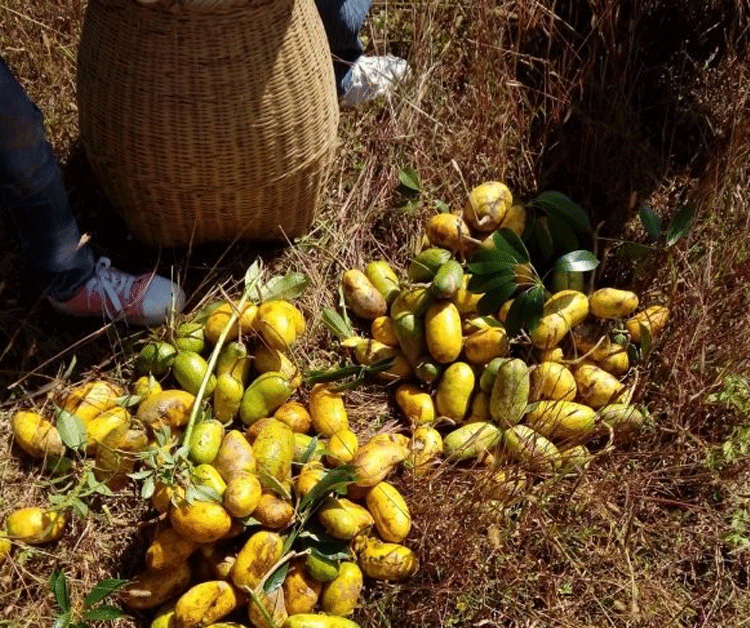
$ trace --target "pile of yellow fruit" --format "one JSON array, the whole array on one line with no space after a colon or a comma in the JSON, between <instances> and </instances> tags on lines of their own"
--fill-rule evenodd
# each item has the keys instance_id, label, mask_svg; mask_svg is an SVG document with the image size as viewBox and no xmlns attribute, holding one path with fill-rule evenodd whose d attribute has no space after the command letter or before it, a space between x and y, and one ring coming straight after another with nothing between
<instances>
[{"instance_id":1,"label":"pile of yellow fruit","mask_svg":"<svg viewBox=\"0 0 750 628\"><path fill-rule=\"evenodd\" d=\"M326 383L311 388L307 406L290 399L303 380L287 351L305 331L305 319L291 302L277 300L240 307L226 302L212 308L205 322L180 325L173 343L153 341L144 346L137 363L143 375L134 382L130 395L120 385L99 379L68 390L58 404L86 428L80 452L93 459L95 476L115 491L126 486L128 475L144 481L142 493L164 517L147 551L146 569L124 588L120 597L129 608L140 611L160 607L151 625L155 628L242 625L220 623L228 614L237 619L241 606L253 627L266 628L269 619L288 628L351 628L357 624L345 618L355 610L365 577L394 581L411 575L418 565L414 553L401 543L411 530L411 519L404 499L395 487L384 480L392 470L411 455L408 437L381 433L362 444L350 428L342 394ZM9 553L12 540L37 545L60 539L64 532L67 514L48 508L24 508L8 515L0 539L0 560ZM16 443L32 457L54 459L65 455L63 440L54 423L37 413L21 411L12 418ZM348 464L347 481L338 485L346 497L326 489L309 504L303 500L333 469ZM290 544L300 531L312 531L340 547L334 557L317 551L314 543L301 551ZM193 413L197 394L211 397L212 414ZM223 341L211 375L208 362L201 354ZM285 565L278 587L263 587ZM228 327L233 310L237 321Z\"/></svg>"}]
</instances>

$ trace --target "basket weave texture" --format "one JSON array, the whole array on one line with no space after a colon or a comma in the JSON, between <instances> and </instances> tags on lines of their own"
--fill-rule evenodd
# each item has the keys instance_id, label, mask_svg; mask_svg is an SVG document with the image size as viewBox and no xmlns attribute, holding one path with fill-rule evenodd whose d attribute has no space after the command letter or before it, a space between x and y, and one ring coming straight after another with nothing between
<instances>
[{"instance_id":1,"label":"basket weave texture","mask_svg":"<svg viewBox=\"0 0 750 628\"><path fill-rule=\"evenodd\" d=\"M81 138L94 173L109 200L119 209L134 236L151 245L180 246L210 241L277 240L304 234L312 220L329 172L337 141L338 107L330 53L314 0L230 0L223 5L216 0L161 0L144 4L131 0L90 0L85 15L78 60L78 101Z\"/></svg>"}]
</instances>

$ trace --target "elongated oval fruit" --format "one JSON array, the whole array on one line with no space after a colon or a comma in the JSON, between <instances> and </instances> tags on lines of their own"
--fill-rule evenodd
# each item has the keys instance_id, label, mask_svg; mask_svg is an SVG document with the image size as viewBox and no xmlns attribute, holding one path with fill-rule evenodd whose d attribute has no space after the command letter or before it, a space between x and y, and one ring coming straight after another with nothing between
<instances>
[{"instance_id":1,"label":"elongated oval fruit","mask_svg":"<svg viewBox=\"0 0 750 628\"><path fill-rule=\"evenodd\" d=\"M386 345L373 339L366 339L358 337L352 337L342 342L342 346L353 348L356 360L360 364L370 366L379 361L388 359L393 361L393 365L383 371L377 373L378 377L386 381L395 381L411 374L411 367L406 358L398 348Z\"/></svg>"},{"instance_id":2,"label":"elongated oval fruit","mask_svg":"<svg viewBox=\"0 0 750 628\"><path fill-rule=\"evenodd\" d=\"M597 366L589 364L582 364L575 370L574 374L580 396L591 408L599 408L605 405L616 402L619 397L624 393L625 387L613 376Z\"/></svg>"},{"instance_id":3,"label":"elongated oval fruit","mask_svg":"<svg viewBox=\"0 0 750 628\"><path fill-rule=\"evenodd\" d=\"M189 447L191 459L197 464L212 463L216 457L224 437L224 427L222 423L215 419L209 419L200 422L196 425L191 436Z\"/></svg>"},{"instance_id":4,"label":"elongated oval fruit","mask_svg":"<svg viewBox=\"0 0 750 628\"><path fill-rule=\"evenodd\" d=\"M250 599L247 604L247 608L250 624L255 628L274 628L282 625L288 616L285 606L284 590L280 587L269 592L261 591L256 595L256 599L262 606L266 612L267 616L271 618L271 623L267 620L265 615L261 612L258 605L254 599Z\"/></svg>"},{"instance_id":5,"label":"elongated oval fruit","mask_svg":"<svg viewBox=\"0 0 750 628\"><path fill-rule=\"evenodd\" d=\"M282 586L283 586L286 610L291 615L312 612L318 601L323 585L307 572L304 560L297 559L292 561Z\"/></svg>"},{"instance_id":6,"label":"elongated oval fruit","mask_svg":"<svg viewBox=\"0 0 750 628\"><path fill-rule=\"evenodd\" d=\"M155 570L163 570L168 568L172 568L183 562L199 547L198 543L191 539L186 538L180 535L172 528L164 528L154 539L145 554L147 568Z\"/></svg>"},{"instance_id":7,"label":"elongated oval fruit","mask_svg":"<svg viewBox=\"0 0 750 628\"><path fill-rule=\"evenodd\" d=\"M148 570L138 575L125 586L120 595L126 605L132 609L143 610L154 608L179 595L189 587L191 576L190 566L187 561L183 561L164 571Z\"/></svg>"},{"instance_id":8,"label":"elongated oval fruit","mask_svg":"<svg viewBox=\"0 0 750 628\"><path fill-rule=\"evenodd\" d=\"M628 319L625 323L633 341L637 343L641 343L641 325L648 329L653 339L656 339L665 327L669 316L669 308L662 306L654 305Z\"/></svg>"},{"instance_id":9,"label":"elongated oval fruit","mask_svg":"<svg viewBox=\"0 0 750 628\"><path fill-rule=\"evenodd\" d=\"M430 306L425 314L425 330L427 346L431 355L438 363L443 364L454 362L458 357L461 351L463 342L460 315L455 305L451 302L441 301Z\"/></svg>"},{"instance_id":10,"label":"elongated oval fruit","mask_svg":"<svg viewBox=\"0 0 750 628\"><path fill-rule=\"evenodd\" d=\"M577 389L575 378L568 368L561 364L553 362L544 362L530 369L530 386L529 401L533 402L542 399L571 401L576 397Z\"/></svg>"},{"instance_id":11,"label":"elongated oval fruit","mask_svg":"<svg viewBox=\"0 0 750 628\"><path fill-rule=\"evenodd\" d=\"M452 299L463 284L463 268L459 262L455 260L449 260L440 266L430 285L430 290L435 297L439 299Z\"/></svg>"},{"instance_id":12,"label":"elongated oval fruit","mask_svg":"<svg viewBox=\"0 0 750 628\"><path fill-rule=\"evenodd\" d=\"M385 300L387 305L390 306L400 292L399 279L391 267L386 261L380 260L369 262L364 271L365 275L372 284L381 294Z\"/></svg>"},{"instance_id":13,"label":"elongated oval fruit","mask_svg":"<svg viewBox=\"0 0 750 628\"><path fill-rule=\"evenodd\" d=\"M317 513L318 520L328 534L336 539L350 540L361 534L373 525L374 521L371 514L364 508L345 498L330 497L325 498Z\"/></svg>"},{"instance_id":14,"label":"elongated oval fruit","mask_svg":"<svg viewBox=\"0 0 750 628\"><path fill-rule=\"evenodd\" d=\"M257 519L264 528L274 530L281 530L288 527L293 522L295 513L292 505L285 498L281 498L271 491L264 491L261 495L257 506L252 514L253 518Z\"/></svg>"},{"instance_id":15,"label":"elongated oval fruit","mask_svg":"<svg viewBox=\"0 0 750 628\"><path fill-rule=\"evenodd\" d=\"M183 501L170 509L170 520L175 530L183 536L199 543L212 543L224 536L229 530L231 526L231 518L222 505L214 502L205 502L195 501L191 503Z\"/></svg>"},{"instance_id":16,"label":"elongated oval fruit","mask_svg":"<svg viewBox=\"0 0 750 628\"><path fill-rule=\"evenodd\" d=\"M65 453L62 441L56 428L39 414L32 412L16 412L13 416L11 422L16 443L28 454L36 458L53 457L60 457Z\"/></svg>"},{"instance_id":17,"label":"elongated oval fruit","mask_svg":"<svg viewBox=\"0 0 750 628\"><path fill-rule=\"evenodd\" d=\"M373 339L386 345L391 347L395 347L399 346L399 341L397 336L393 319L389 316L380 316L373 320L371 326L371 334Z\"/></svg>"},{"instance_id":18,"label":"elongated oval fruit","mask_svg":"<svg viewBox=\"0 0 750 628\"><path fill-rule=\"evenodd\" d=\"M66 522L66 517L64 513L55 511L47 510L37 507L28 507L13 511L5 519L5 531L9 538L32 545L40 545L59 540L64 533Z\"/></svg>"},{"instance_id":19,"label":"elongated oval fruit","mask_svg":"<svg viewBox=\"0 0 750 628\"><path fill-rule=\"evenodd\" d=\"M526 416L526 423L538 433L551 440L564 442L569 444L585 442L594 432L596 421L596 412L589 406L569 401L538 401Z\"/></svg>"},{"instance_id":20,"label":"elongated oval fruit","mask_svg":"<svg viewBox=\"0 0 750 628\"><path fill-rule=\"evenodd\" d=\"M143 346L140 352L137 362L137 368L140 373L151 373L155 375L162 375L168 372L177 353L176 347L166 342L158 341L152 341Z\"/></svg>"},{"instance_id":21,"label":"elongated oval fruit","mask_svg":"<svg viewBox=\"0 0 750 628\"><path fill-rule=\"evenodd\" d=\"M253 452L257 465L257 473L263 486L270 489L275 488L276 484L271 478L282 483L291 477L291 468L294 451L294 436L289 426L279 420L271 419L261 430L252 446Z\"/></svg>"},{"instance_id":22,"label":"elongated oval fruit","mask_svg":"<svg viewBox=\"0 0 750 628\"><path fill-rule=\"evenodd\" d=\"M224 580L214 580L200 583L194 586L184 593L178 600L175 607L175 623L182 628L196 628L210 625L227 615L238 606L239 600L234 588Z\"/></svg>"},{"instance_id":23,"label":"elongated oval fruit","mask_svg":"<svg viewBox=\"0 0 750 628\"><path fill-rule=\"evenodd\" d=\"M491 232L499 228L513 203L512 194L505 184L495 181L489 181L473 188L470 193L468 202L464 210L464 219L476 230L482 232Z\"/></svg>"},{"instance_id":24,"label":"elongated oval fruit","mask_svg":"<svg viewBox=\"0 0 750 628\"><path fill-rule=\"evenodd\" d=\"M399 407L411 425L422 425L435 423L435 408L430 394L425 392L413 384L403 384L397 388L395 395L395 399Z\"/></svg>"},{"instance_id":25,"label":"elongated oval fruit","mask_svg":"<svg viewBox=\"0 0 750 628\"><path fill-rule=\"evenodd\" d=\"M414 368L414 375L422 382L429 384L435 382L440 376L442 368L433 361L430 355L420 357Z\"/></svg>"},{"instance_id":26,"label":"elongated oval fruit","mask_svg":"<svg viewBox=\"0 0 750 628\"><path fill-rule=\"evenodd\" d=\"M580 444L560 451L561 468L570 471L582 469L593 457L585 445Z\"/></svg>"},{"instance_id":27,"label":"elongated oval fruit","mask_svg":"<svg viewBox=\"0 0 750 628\"><path fill-rule=\"evenodd\" d=\"M239 337L241 328L243 334L253 329L258 312L258 307L252 303L246 302L241 310L237 310L237 305L226 302L215 308L206 321L204 328L204 337L213 344L217 342L222 332L227 325L233 312L237 311L238 317L229 328L225 341L231 341L235 340Z\"/></svg>"},{"instance_id":28,"label":"elongated oval fruit","mask_svg":"<svg viewBox=\"0 0 750 628\"><path fill-rule=\"evenodd\" d=\"M268 572L281 558L283 549L283 539L276 533L263 530L251 535L238 554L230 574L233 583L238 587L247 587L254 589Z\"/></svg>"},{"instance_id":29,"label":"elongated oval fruit","mask_svg":"<svg viewBox=\"0 0 750 628\"><path fill-rule=\"evenodd\" d=\"M218 451L212 463L226 482L230 482L235 476L245 473L251 473L256 470L257 465L252 447L243 434L237 430L232 430L227 432L222 441Z\"/></svg>"},{"instance_id":30,"label":"elongated oval fruit","mask_svg":"<svg viewBox=\"0 0 750 628\"><path fill-rule=\"evenodd\" d=\"M117 399L124 395L124 390L119 386L103 380L98 380L77 386L70 390L62 404L63 409L79 417L85 424L103 412L117 405Z\"/></svg>"},{"instance_id":31,"label":"elongated oval fruit","mask_svg":"<svg viewBox=\"0 0 750 628\"><path fill-rule=\"evenodd\" d=\"M464 460L480 456L497 446L503 433L491 422L475 422L460 427L449 434L443 439L445 457L454 460Z\"/></svg>"},{"instance_id":32,"label":"elongated oval fruit","mask_svg":"<svg viewBox=\"0 0 750 628\"><path fill-rule=\"evenodd\" d=\"M612 342L606 350L595 359L598 366L609 373L614 376L619 376L623 375L628 371L630 366L627 348Z\"/></svg>"},{"instance_id":33,"label":"elongated oval fruit","mask_svg":"<svg viewBox=\"0 0 750 628\"><path fill-rule=\"evenodd\" d=\"M208 369L208 365L201 355L192 351L182 351L175 357L172 369L173 374L182 388L193 395L197 395L199 389ZM206 385L205 394L209 395L213 392L216 382L215 374L211 374Z\"/></svg>"},{"instance_id":34,"label":"elongated oval fruit","mask_svg":"<svg viewBox=\"0 0 750 628\"><path fill-rule=\"evenodd\" d=\"M335 433L349 428L348 419L342 393L333 390L331 385L321 383L313 386L309 399L309 410L313 427L317 433L326 438L330 437Z\"/></svg>"},{"instance_id":35,"label":"elongated oval fruit","mask_svg":"<svg viewBox=\"0 0 750 628\"><path fill-rule=\"evenodd\" d=\"M270 346L263 345L256 350L254 364L255 370L260 374L268 372L278 372L285 376L293 388L298 388L302 381L302 375L300 370L294 362L281 351Z\"/></svg>"},{"instance_id":36,"label":"elongated oval fruit","mask_svg":"<svg viewBox=\"0 0 750 628\"><path fill-rule=\"evenodd\" d=\"M434 296L425 288L421 287L419 288L414 288L402 291L392 304L390 310L390 316L395 319L400 314L404 312L410 312L417 316L422 316L434 301Z\"/></svg>"},{"instance_id":37,"label":"elongated oval fruit","mask_svg":"<svg viewBox=\"0 0 750 628\"><path fill-rule=\"evenodd\" d=\"M613 319L623 318L631 314L638 306L639 301L637 295L631 291L621 290L613 288L602 288L592 293L589 298L590 310L593 315L600 318Z\"/></svg>"},{"instance_id":38,"label":"elongated oval fruit","mask_svg":"<svg viewBox=\"0 0 750 628\"><path fill-rule=\"evenodd\" d=\"M252 358L248 354L247 349L244 343L236 341L225 343L218 356L215 369L217 378L221 376L227 372L244 385L247 383L252 362Z\"/></svg>"},{"instance_id":39,"label":"elongated oval fruit","mask_svg":"<svg viewBox=\"0 0 750 628\"><path fill-rule=\"evenodd\" d=\"M329 440L326 448L328 452L326 456L326 462L329 466L334 467L350 463L355 455L359 445L357 435L349 429L345 429L333 434Z\"/></svg>"},{"instance_id":40,"label":"elongated oval fruit","mask_svg":"<svg viewBox=\"0 0 750 628\"><path fill-rule=\"evenodd\" d=\"M188 322L179 325L176 331L175 345L179 351L193 351L199 353L203 351L205 343L204 340L203 323Z\"/></svg>"},{"instance_id":41,"label":"elongated oval fruit","mask_svg":"<svg viewBox=\"0 0 750 628\"><path fill-rule=\"evenodd\" d=\"M553 272L551 286L553 292L556 293L565 290L570 290L583 291L584 287L584 278L582 272L568 271L570 272L554 270Z\"/></svg>"},{"instance_id":42,"label":"elongated oval fruit","mask_svg":"<svg viewBox=\"0 0 750 628\"><path fill-rule=\"evenodd\" d=\"M280 351L286 351L298 339L298 320L302 319L304 328L304 319L299 311L289 302L280 300L270 300L259 306L258 313L255 323L255 327L259 332L265 344L270 347Z\"/></svg>"},{"instance_id":43,"label":"elongated oval fruit","mask_svg":"<svg viewBox=\"0 0 750 628\"><path fill-rule=\"evenodd\" d=\"M290 615L284 622L281 628L360 628L359 624L346 618L321 614L300 614Z\"/></svg>"},{"instance_id":44,"label":"elongated oval fruit","mask_svg":"<svg viewBox=\"0 0 750 628\"><path fill-rule=\"evenodd\" d=\"M408 548L402 545L394 543L383 543L375 539L369 538L354 544L358 555L358 563L364 574L373 579L393 581L404 579L414 574L418 567L418 562L414 553Z\"/></svg>"},{"instance_id":45,"label":"elongated oval fruit","mask_svg":"<svg viewBox=\"0 0 750 628\"><path fill-rule=\"evenodd\" d=\"M271 416L275 410L288 400L293 391L290 383L283 373L275 372L267 372L255 379L248 387L243 396L240 408L240 418L245 425L249 425L262 418Z\"/></svg>"},{"instance_id":46,"label":"elongated oval fruit","mask_svg":"<svg viewBox=\"0 0 750 628\"><path fill-rule=\"evenodd\" d=\"M521 360L516 358L507 360L499 365L490 398L490 414L494 422L504 427L510 427L517 424L522 418L529 400L530 384L530 379L527 365Z\"/></svg>"},{"instance_id":47,"label":"elongated oval fruit","mask_svg":"<svg viewBox=\"0 0 750 628\"><path fill-rule=\"evenodd\" d=\"M440 213L430 218L427 223L425 231L428 239L433 246L445 248L455 253L461 251L467 252L473 250L473 246L468 239L470 235L469 229L462 217L446 213Z\"/></svg>"},{"instance_id":48,"label":"elongated oval fruit","mask_svg":"<svg viewBox=\"0 0 750 628\"><path fill-rule=\"evenodd\" d=\"M342 278L342 285L345 302L350 309L358 316L367 320L372 320L387 313L388 308L384 297L370 281L365 274L358 270L350 270L345 272Z\"/></svg>"},{"instance_id":49,"label":"elongated oval fruit","mask_svg":"<svg viewBox=\"0 0 750 628\"><path fill-rule=\"evenodd\" d=\"M561 463L559 450L553 443L527 425L516 425L503 432L502 442L506 451L523 465L537 471L551 471L559 468Z\"/></svg>"},{"instance_id":50,"label":"elongated oval fruit","mask_svg":"<svg viewBox=\"0 0 750 628\"><path fill-rule=\"evenodd\" d=\"M322 463L318 461L313 460L304 464L295 480L294 488L297 496L300 500L326 476L326 470Z\"/></svg>"},{"instance_id":51,"label":"elongated oval fruit","mask_svg":"<svg viewBox=\"0 0 750 628\"><path fill-rule=\"evenodd\" d=\"M549 350L557 346L570 330L571 326L569 321L563 314L557 313L553 313L542 317L534 328L530 330L530 335L532 342L536 348L544 350Z\"/></svg>"},{"instance_id":52,"label":"elongated oval fruit","mask_svg":"<svg viewBox=\"0 0 750 628\"><path fill-rule=\"evenodd\" d=\"M405 312L400 314L393 319L394 330L396 334L401 351L411 364L416 364L425 351L425 331L423 319L410 312Z\"/></svg>"},{"instance_id":53,"label":"elongated oval fruit","mask_svg":"<svg viewBox=\"0 0 750 628\"><path fill-rule=\"evenodd\" d=\"M314 460L318 461L322 460L326 450L326 442L319 439L313 447L313 437L308 435L295 432L294 437L295 446L293 459L293 463L301 464L305 462ZM307 459L303 458L308 455Z\"/></svg>"},{"instance_id":54,"label":"elongated oval fruit","mask_svg":"<svg viewBox=\"0 0 750 628\"><path fill-rule=\"evenodd\" d=\"M452 254L444 248L439 248L435 247L426 249L420 252L410 263L407 273L409 280L416 283L426 283L432 281L440 267L452 258Z\"/></svg>"},{"instance_id":55,"label":"elongated oval fruit","mask_svg":"<svg viewBox=\"0 0 750 628\"><path fill-rule=\"evenodd\" d=\"M221 476L218 470L210 464L204 463L195 466L191 472L191 479L196 486L203 487L212 490L220 499L226 489L226 483Z\"/></svg>"},{"instance_id":56,"label":"elongated oval fruit","mask_svg":"<svg viewBox=\"0 0 750 628\"><path fill-rule=\"evenodd\" d=\"M642 413L634 406L618 403L606 405L598 409L598 416L602 426L607 425L613 429L616 435L629 435L640 430L644 423L644 418ZM606 427L600 427L598 433L608 433Z\"/></svg>"},{"instance_id":57,"label":"elongated oval fruit","mask_svg":"<svg viewBox=\"0 0 750 628\"><path fill-rule=\"evenodd\" d=\"M480 365L486 365L494 359L506 355L509 345L507 334L503 327L488 327L474 332L466 339L464 347L466 358L470 363Z\"/></svg>"},{"instance_id":58,"label":"elongated oval fruit","mask_svg":"<svg viewBox=\"0 0 750 628\"><path fill-rule=\"evenodd\" d=\"M483 295L471 292L465 288L461 287L456 292L451 298L452 303L456 306L461 316L469 316L476 315L479 302ZM464 275L465 279L468 275Z\"/></svg>"},{"instance_id":59,"label":"elongated oval fruit","mask_svg":"<svg viewBox=\"0 0 750 628\"><path fill-rule=\"evenodd\" d=\"M374 520L376 527L381 538L386 541L399 543L407 537L411 528L411 516L406 502L401 494L393 485L386 482L380 482L367 493L366 500L367 507Z\"/></svg>"},{"instance_id":60,"label":"elongated oval fruit","mask_svg":"<svg viewBox=\"0 0 750 628\"><path fill-rule=\"evenodd\" d=\"M308 432L312 425L312 421L310 415L303 404L296 402L286 402L275 411L274 417L290 426L293 432L303 434Z\"/></svg>"},{"instance_id":61,"label":"elongated oval fruit","mask_svg":"<svg viewBox=\"0 0 750 628\"><path fill-rule=\"evenodd\" d=\"M477 390L472 397L471 406L471 411L466 421L470 423L475 422L483 422L491 420L490 405L490 395L489 395L481 390Z\"/></svg>"},{"instance_id":62,"label":"elongated oval fruit","mask_svg":"<svg viewBox=\"0 0 750 628\"><path fill-rule=\"evenodd\" d=\"M516 204L511 206L507 211L505 216L500 226L501 229L507 228L514 232L520 239L523 235L526 227L527 214L524 205Z\"/></svg>"},{"instance_id":63,"label":"elongated oval fruit","mask_svg":"<svg viewBox=\"0 0 750 628\"><path fill-rule=\"evenodd\" d=\"M502 357L497 357L490 361L484 368L480 376L480 390L488 394L491 394L494 383L498 370L503 363L505 363L506 359Z\"/></svg>"},{"instance_id":64,"label":"elongated oval fruit","mask_svg":"<svg viewBox=\"0 0 750 628\"><path fill-rule=\"evenodd\" d=\"M553 313L559 313L564 315L568 320L571 327L574 327L584 321L589 312L589 302L588 298L584 293L573 290L564 290L552 295L544 304L543 315L546 316Z\"/></svg>"},{"instance_id":65,"label":"elongated oval fruit","mask_svg":"<svg viewBox=\"0 0 750 628\"><path fill-rule=\"evenodd\" d=\"M321 598L321 606L324 612L334 616L343 617L351 615L356 607L363 585L363 575L356 563L345 561L340 564L339 572L336 578L326 584L323 590Z\"/></svg>"},{"instance_id":66,"label":"elongated oval fruit","mask_svg":"<svg viewBox=\"0 0 750 628\"><path fill-rule=\"evenodd\" d=\"M128 410L120 406L115 406L95 417L89 421L87 425L86 446L86 453L89 455L95 455L98 446L103 440L112 430L124 427L126 432L130 425L132 418Z\"/></svg>"},{"instance_id":67,"label":"elongated oval fruit","mask_svg":"<svg viewBox=\"0 0 750 628\"><path fill-rule=\"evenodd\" d=\"M227 484L223 496L223 504L228 513L233 517L242 518L249 516L255 511L261 498L262 490L258 476L252 473L242 473L234 476Z\"/></svg>"},{"instance_id":68,"label":"elongated oval fruit","mask_svg":"<svg viewBox=\"0 0 750 628\"><path fill-rule=\"evenodd\" d=\"M384 434L373 438L359 448L352 461L355 472L355 485L363 487L373 486L384 479L395 467L406 459L409 454L408 439L406 443L396 434Z\"/></svg>"},{"instance_id":69,"label":"elongated oval fruit","mask_svg":"<svg viewBox=\"0 0 750 628\"><path fill-rule=\"evenodd\" d=\"M475 380L474 372L469 365L463 362L455 362L447 368L439 383L436 395L436 407L439 416L444 416L456 421L462 421L468 411L472 392L474 388Z\"/></svg>"},{"instance_id":70,"label":"elongated oval fruit","mask_svg":"<svg viewBox=\"0 0 750 628\"><path fill-rule=\"evenodd\" d=\"M407 464L412 467L416 475L421 475L427 472L432 464L443 452L443 444L442 437L436 429L428 426L420 426L415 429L412 436L411 447L411 453Z\"/></svg>"},{"instance_id":71,"label":"elongated oval fruit","mask_svg":"<svg viewBox=\"0 0 750 628\"><path fill-rule=\"evenodd\" d=\"M161 392L162 388L161 384L157 381L153 375L146 375L139 377L133 385L133 394L143 399L154 393Z\"/></svg>"}]
</instances>

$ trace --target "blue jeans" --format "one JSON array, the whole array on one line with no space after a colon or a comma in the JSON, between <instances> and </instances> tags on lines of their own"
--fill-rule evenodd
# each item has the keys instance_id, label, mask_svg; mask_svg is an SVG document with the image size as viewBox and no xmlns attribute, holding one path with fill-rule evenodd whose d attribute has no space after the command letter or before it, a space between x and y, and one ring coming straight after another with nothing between
<instances>
[{"instance_id":1,"label":"blue jeans","mask_svg":"<svg viewBox=\"0 0 750 628\"><path fill-rule=\"evenodd\" d=\"M79 246L80 233L61 179L57 162L50 144L45 140L42 114L29 99L0 56L0 207L9 213L17 231L19 241L33 266L38 286L54 299L66 300L93 274L94 256L89 245ZM372 0L316 0L332 53L337 90L341 96L351 84L351 66L363 52L359 32Z\"/></svg>"},{"instance_id":2,"label":"blue jeans","mask_svg":"<svg viewBox=\"0 0 750 628\"><path fill-rule=\"evenodd\" d=\"M19 241L34 269L35 278L40 288L57 300L65 300L94 273L94 255L88 246L79 246L80 234L69 204L67 193L63 185L55 156L49 143L45 140L42 115L17 82L4 61L0 57L0 206L8 212L16 228Z\"/></svg>"}]
</instances>

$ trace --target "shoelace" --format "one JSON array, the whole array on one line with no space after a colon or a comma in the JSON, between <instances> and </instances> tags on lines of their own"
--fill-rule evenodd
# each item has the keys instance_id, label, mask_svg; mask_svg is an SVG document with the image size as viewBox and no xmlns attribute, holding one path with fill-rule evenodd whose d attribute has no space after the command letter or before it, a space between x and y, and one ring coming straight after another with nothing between
<instances>
[{"instance_id":1,"label":"shoelace","mask_svg":"<svg viewBox=\"0 0 750 628\"><path fill-rule=\"evenodd\" d=\"M101 256L96 263L93 276L87 281L86 288L88 292L89 304L93 293L97 293L101 297L105 313L110 319L114 319L124 311L125 307L120 299L120 295L129 295L131 291L135 278L134 276L111 269L111 259Z\"/></svg>"}]
</instances>

